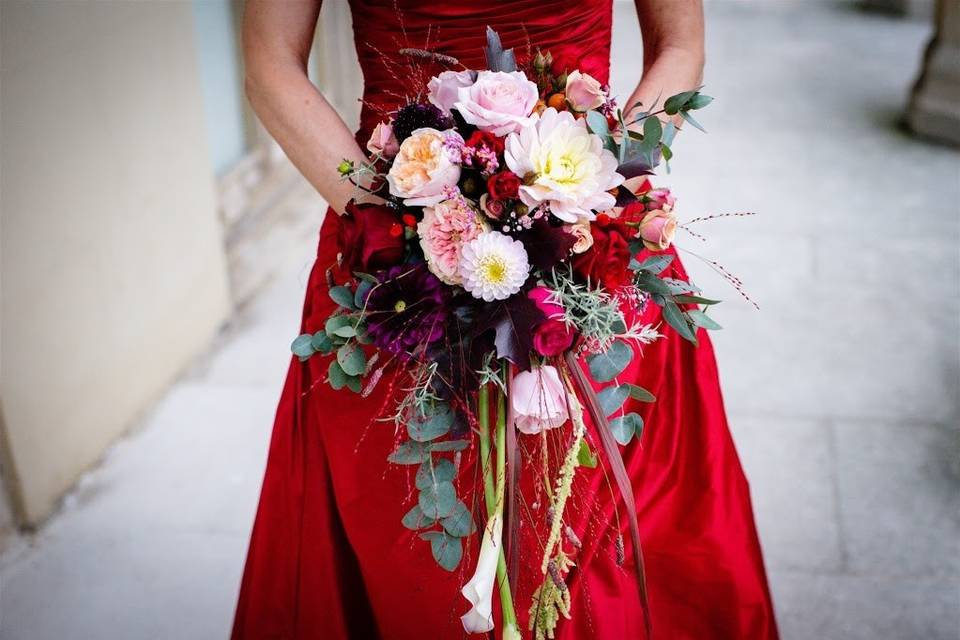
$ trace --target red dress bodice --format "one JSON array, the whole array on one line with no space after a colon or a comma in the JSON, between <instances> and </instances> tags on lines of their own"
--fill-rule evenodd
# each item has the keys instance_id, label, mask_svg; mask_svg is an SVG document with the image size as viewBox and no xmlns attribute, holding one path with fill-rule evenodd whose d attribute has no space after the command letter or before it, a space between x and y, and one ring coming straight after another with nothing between
<instances>
[{"instance_id":1,"label":"red dress bodice","mask_svg":"<svg viewBox=\"0 0 960 640\"><path fill-rule=\"evenodd\" d=\"M415 92L443 67L434 64L418 65L397 52L403 48L419 48L451 56L470 69L485 69L484 49L486 25L499 32L504 48L514 48L518 61L523 64L539 49L566 63L570 70L577 68L604 83L608 81L612 24L612 0L563 0L556 2L534 0L350 0L353 17L353 28L358 57L364 78L364 103L361 115L361 132L367 134L384 115L398 106L404 96ZM417 79L418 68L426 75Z\"/></svg>"}]
</instances>

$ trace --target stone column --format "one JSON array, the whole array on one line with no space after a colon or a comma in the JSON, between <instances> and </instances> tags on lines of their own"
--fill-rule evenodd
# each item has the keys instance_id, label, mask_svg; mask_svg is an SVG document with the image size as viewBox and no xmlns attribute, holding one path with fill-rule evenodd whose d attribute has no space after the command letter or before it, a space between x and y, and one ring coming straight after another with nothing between
<instances>
[{"instance_id":1,"label":"stone column","mask_svg":"<svg viewBox=\"0 0 960 640\"><path fill-rule=\"evenodd\" d=\"M918 134L954 144L960 144L960 0L938 0L935 20L936 31L927 48L923 61L923 67L912 93L907 115L908 127Z\"/></svg>"}]
</instances>

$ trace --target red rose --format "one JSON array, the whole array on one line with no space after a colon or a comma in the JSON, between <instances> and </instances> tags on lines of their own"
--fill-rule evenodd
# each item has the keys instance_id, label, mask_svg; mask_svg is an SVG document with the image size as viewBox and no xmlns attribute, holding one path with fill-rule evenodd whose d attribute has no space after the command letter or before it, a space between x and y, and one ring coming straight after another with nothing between
<instances>
[{"instance_id":1,"label":"red rose","mask_svg":"<svg viewBox=\"0 0 960 640\"><path fill-rule=\"evenodd\" d=\"M487 187L490 198L497 200L515 199L519 194L520 178L510 171L503 171L490 176L487 181Z\"/></svg>"},{"instance_id":2,"label":"red rose","mask_svg":"<svg viewBox=\"0 0 960 640\"><path fill-rule=\"evenodd\" d=\"M574 256L572 264L575 272L582 277L602 286L606 289L612 291L625 283L629 275L630 250L629 245L630 230L619 220L612 220L604 228L595 224L591 225L591 234L594 242L592 247L584 253Z\"/></svg>"},{"instance_id":3,"label":"red rose","mask_svg":"<svg viewBox=\"0 0 960 640\"><path fill-rule=\"evenodd\" d=\"M562 306L550 300L552 294L550 290L542 286L538 286L528 292L528 296L545 315L546 319L537 325L533 334L533 342L534 350L541 355L549 357L561 355L572 346L576 334L564 320L564 312Z\"/></svg>"},{"instance_id":4,"label":"red rose","mask_svg":"<svg viewBox=\"0 0 960 640\"><path fill-rule=\"evenodd\" d=\"M403 259L405 248L405 240L400 223L401 219L398 212L384 205L376 204L358 204L352 201L346 205L346 212L341 218L338 231L338 244L342 257L342 264L352 271L374 271L396 265ZM396 228L400 228L401 233L396 233Z\"/></svg>"},{"instance_id":5,"label":"red rose","mask_svg":"<svg viewBox=\"0 0 960 640\"><path fill-rule=\"evenodd\" d=\"M504 139L496 136L489 132L477 130L466 140L465 145L472 148L476 149L484 146L493 151L498 155L502 154L504 150Z\"/></svg>"}]
</instances>

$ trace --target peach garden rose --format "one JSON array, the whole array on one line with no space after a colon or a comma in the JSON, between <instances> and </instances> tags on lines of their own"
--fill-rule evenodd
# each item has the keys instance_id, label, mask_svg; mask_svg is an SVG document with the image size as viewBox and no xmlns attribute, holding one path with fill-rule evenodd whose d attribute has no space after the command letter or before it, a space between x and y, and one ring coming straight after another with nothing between
<instances>
[{"instance_id":1,"label":"peach garden rose","mask_svg":"<svg viewBox=\"0 0 960 640\"><path fill-rule=\"evenodd\" d=\"M422 128L414 131L400 146L399 151L387 175L390 193L403 199L406 206L430 206L446 199L449 189L455 187L460 177L460 166L453 155L447 149L445 143L448 138L455 138L461 145L463 141L459 134L452 130L443 132L430 128Z\"/></svg>"}]
</instances>

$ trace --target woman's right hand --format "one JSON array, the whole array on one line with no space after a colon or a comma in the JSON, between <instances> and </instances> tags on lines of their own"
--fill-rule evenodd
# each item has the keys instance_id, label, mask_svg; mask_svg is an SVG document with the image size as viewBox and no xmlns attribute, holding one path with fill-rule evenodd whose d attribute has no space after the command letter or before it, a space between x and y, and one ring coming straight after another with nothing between
<instances>
[{"instance_id":1,"label":"woman's right hand","mask_svg":"<svg viewBox=\"0 0 960 640\"><path fill-rule=\"evenodd\" d=\"M272 0L247 0L243 23L243 46L246 92L254 110L269 133L274 137L291 161L334 210L342 214L348 201L364 193L339 175L336 168L344 159L358 163L366 160L366 156L346 124L308 78L307 64L322 0L302 0L283 2Z\"/></svg>"}]
</instances>

